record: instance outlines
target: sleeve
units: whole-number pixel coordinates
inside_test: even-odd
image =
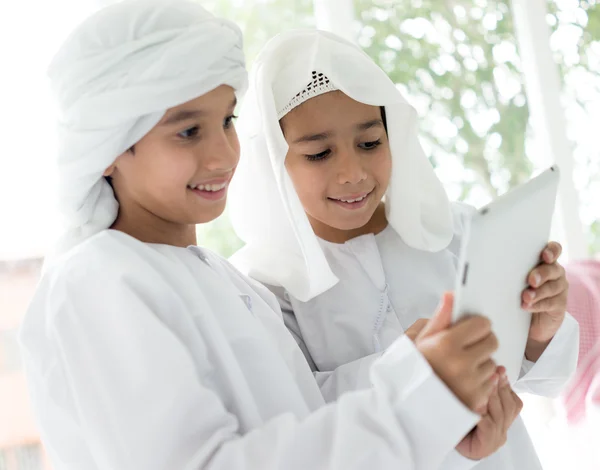
[[[399,341],[374,364],[371,371],[372,389],[346,394],[335,403],[324,406],[303,419],[286,412],[244,434],[235,415],[228,410],[223,400],[210,386],[214,373],[201,372],[192,357],[204,356],[210,365],[206,343],[194,345],[194,355],[156,315],[153,309],[156,303],[175,312],[180,307],[176,294],[153,301],[163,287],[155,284],[150,292],[106,275],[101,283],[80,282],[62,292],[60,309],[51,322],[51,330],[75,409],[77,422],[99,470],[199,470],[293,470],[316,469],[345,470],[397,469],[410,470],[437,468],[445,456],[476,423],[478,417],[465,408],[436,377],[410,341]]]
[[[440,468],[444,470],[469,470],[474,467],[482,461],[480,460],[473,460],[463,456],[457,450],[452,450],[446,457],[442,464]]]
[[[567,313],[561,326],[537,362],[532,362],[524,358],[519,379],[513,386],[516,393],[529,393],[553,398],[558,396],[576,369],[579,349],[579,327],[577,321]]]
[[[368,389],[371,385],[369,374],[372,366],[379,357],[381,357],[381,353],[376,353],[339,366],[335,370],[322,372],[316,370],[314,373],[315,378],[325,401],[330,402],[334,401],[343,394],[350,391]]]

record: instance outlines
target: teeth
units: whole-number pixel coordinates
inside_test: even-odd
[[[366,198],[366,194],[365,196],[355,199],[346,200],[344,199],[338,199],[341,201],[346,203],[350,203],[359,202],[365,199]]]
[[[205,184],[207,185],[200,184],[195,186],[191,186],[192,189],[194,189],[202,191],[215,192],[220,190],[226,187],[227,186],[227,182],[219,184]]]

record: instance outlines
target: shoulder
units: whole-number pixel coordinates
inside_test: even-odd
[[[53,260],[49,265],[44,267],[44,278],[51,280],[67,279],[76,280],[84,280],[91,276],[102,274],[105,279],[112,275],[119,273],[124,273],[134,270],[140,269],[140,262],[152,256],[153,251],[145,244],[123,233],[112,230],[106,230],[97,234]]]
[[[52,316],[59,312],[66,310],[65,305],[76,305],[78,309],[98,303],[107,303],[114,300],[136,297],[157,297],[165,290],[160,288],[164,281],[164,273],[156,262],[161,255],[144,243],[120,232],[108,230],[99,233],[55,259],[45,269],[33,299],[32,306],[40,307]]]

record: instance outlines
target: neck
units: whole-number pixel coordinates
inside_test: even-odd
[[[387,227],[388,223],[385,213],[385,206],[382,201],[374,212],[370,220],[363,226],[355,229],[345,230],[338,229],[325,224],[313,218],[307,214],[312,227],[317,236],[327,241],[334,243],[342,244],[356,237],[368,234],[378,234]]]
[[[196,245],[197,241],[196,236],[196,228],[194,224],[177,224],[163,219],[141,207],[131,208],[126,205],[120,205],[118,217],[111,227],[111,229],[117,230],[125,233],[145,243],[163,244],[181,247],[187,247],[191,245]]]

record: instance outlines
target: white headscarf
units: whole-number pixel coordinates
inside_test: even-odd
[[[451,242],[453,231],[450,203],[418,140],[417,115],[384,72],[357,46],[330,33],[311,30],[282,33],[269,41],[256,60],[250,75],[250,86],[242,107],[238,127],[242,149],[242,157],[229,192],[229,206],[234,230],[247,245],[234,256],[233,261],[239,268],[262,282],[283,287],[298,300],[307,301],[335,285],[338,280],[332,272],[313,231],[284,164],[288,148],[278,121],[280,117],[307,98],[336,88],[353,99],[366,104],[385,107],[388,134],[392,158],[392,173],[386,197],[387,220],[408,245],[419,250],[440,251]],[[322,73],[329,81],[309,90],[307,85],[312,81],[313,72]]]
[[[52,87],[57,97],[60,111],[58,168],[59,180],[59,209],[64,218],[64,233],[56,248],[57,254],[65,251],[94,234],[109,227],[116,220],[118,205],[111,187],[101,175],[117,157],[137,142],[159,122],[166,110],[200,96],[224,84],[229,85],[242,94],[248,84],[242,48],[242,33],[235,24],[215,17],[193,1],[179,0],[126,0],[99,11],[81,24],[70,36],[54,58],[49,70]]]

